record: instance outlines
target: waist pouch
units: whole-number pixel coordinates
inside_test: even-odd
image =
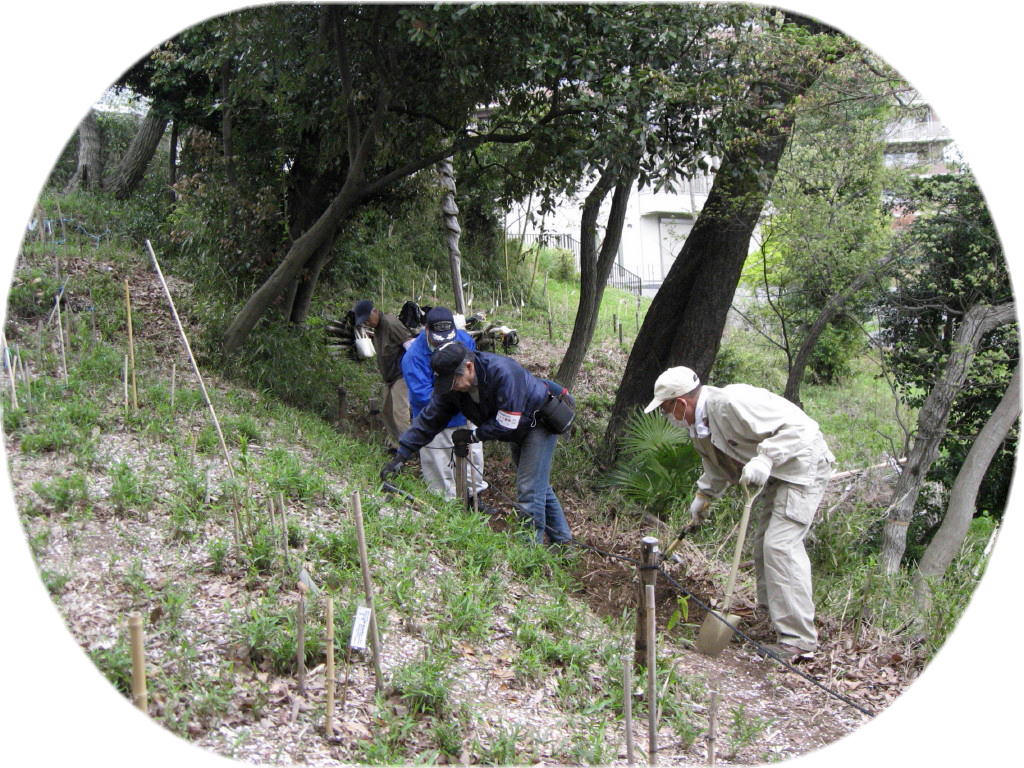
[[[565,434],[574,422],[575,412],[567,397],[556,397],[552,395],[538,411],[538,415],[543,424],[552,432],[556,434]]]

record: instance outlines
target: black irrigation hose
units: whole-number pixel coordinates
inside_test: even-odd
[[[770,656],[790,671],[794,672],[830,695],[842,701],[868,717],[875,717],[874,713],[858,704],[843,694],[828,687],[812,676],[804,672],[780,657],[774,650],[765,647],[758,643],[737,627],[733,626],[720,615],[702,602],[663,569],[660,564],[655,568],[679,591],[691,599],[710,614],[729,627],[731,631],[756,647],[761,654]]]
[[[606,551],[574,538],[568,542],[578,547],[591,551],[600,556],[633,564],[640,570],[656,570],[662,574],[672,587],[727,626],[732,632],[755,647],[761,655],[771,657],[788,670],[795,673],[825,692],[850,706],[866,716],[873,718],[876,714],[858,704],[843,694],[828,687],[812,676],[804,672],[782,658],[773,650],[762,645],[738,628],[729,623],[717,612],[697,597],[663,569],[662,564],[647,566],[637,559]],[[522,507],[519,503],[512,500],[492,484],[488,485],[507,502],[523,512]],[[470,462],[468,464],[483,478],[483,473]],[[383,484],[390,489],[399,490],[388,483]]]

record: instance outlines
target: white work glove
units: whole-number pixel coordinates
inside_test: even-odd
[[[757,455],[748,462],[743,468],[740,479],[740,483],[747,486],[760,487],[766,483],[770,475],[772,465],[769,459],[761,455]]]
[[[689,507],[689,511],[691,516],[691,525],[694,527],[703,523],[708,519],[708,514],[711,499],[698,491]]]

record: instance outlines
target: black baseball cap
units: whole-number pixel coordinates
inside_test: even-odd
[[[436,391],[443,393],[451,391],[455,378],[465,372],[465,364],[472,354],[468,348],[460,342],[454,341],[445,344],[435,351],[431,357],[431,365],[436,377],[434,385]]]
[[[355,323],[357,326],[366,324],[369,318],[370,313],[374,308],[373,302],[370,300],[360,300],[354,305],[353,310],[355,318]]]
[[[426,316],[425,321],[430,347],[437,348],[456,339],[456,328],[452,312],[444,307],[432,307]]]

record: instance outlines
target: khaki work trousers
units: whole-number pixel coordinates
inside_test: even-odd
[[[419,450],[421,469],[424,480],[430,489],[449,499],[456,497],[456,486],[454,465],[452,457],[452,438],[455,428],[445,428],[427,445]],[[472,466],[467,466],[467,488],[470,496],[480,495],[489,486],[483,478],[483,443],[477,442],[469,445],[469,460]],[[467,423],[463,428],[472,429],[474,425]]]
[[[389,385],[385,385],[386,393],[382,409],[382,415],[388,432],[393,442],[397,445],[399,437],[410,427],[411,419],[408,390],[404,377],[400,377]]]
[[[798,485],[770,478],[752,508],[752,542],[756,576],[758,605],[767,607],[779,641],[811,652],[817,647],[817,633],[815,629],[811,569],[804,542],[831,475],[831,463],[822,457],[814,482],[809,485]]]

